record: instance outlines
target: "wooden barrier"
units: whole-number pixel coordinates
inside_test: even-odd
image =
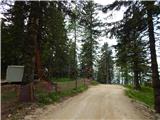
[[[67,82],[57,82],[57,84],[58,92],[63,91],[70,90],[76,88],[76,81],[71,81]],[[78,87],[82,85],[87,85],[87,87],[90,83],[90,80],[88,79],[79,79],[81,80],[77,80],[77,85]]]

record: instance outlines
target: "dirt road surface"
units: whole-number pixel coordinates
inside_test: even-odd
[[[98,86],[93,86],[91,87],[86,91],[76,96],[70,98],[62,102],[55,105],[49,105],[44,109],[37,109],[33,115],[29,115],[25,117],[25,120],[148,120],[152,119],[150,114],[144,110],[139,109],[124,93],[124,87],[116,85],[96,85]]]

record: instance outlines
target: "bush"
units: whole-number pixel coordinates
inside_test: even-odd
[[[78,93],[82,92],[88,88],[88,86],[82,85],[77,88],[72,89],[77,93]]]
[[[100,83],[95,80],[91,80],[91,85],[98,85]]]
[[[53,101],[58,101],[60,99],[60,95],[58,93],[54,92],[53,93],[49,93],[49,95],[48,95],[52,100]]]
[[[47,93],[38,93],[36,96],[37,101],[42,104],[48,104],[52,102],[52,100]]]
[[[133,89],[132,85],[122,85],[125,87],[129,89]]]
[[[78,87],[70,90],[64,91],[60,93],[62,97],[68,96],[72,96],[78,93],[85,91],[88,87],[84,85],[82,85]]]
[[[38,103],[42,104],[43,105],[49,104],[60,100],[62,98],[68,96],[72,96],[84,91],[85,90],[88,88],[87,86],[83,85],[81,86],[80,86],[77,88],[76,88],[69,90],[58,93],[54,92],[49,93],[42,91],[38,91],[36,95],[36,96]]]

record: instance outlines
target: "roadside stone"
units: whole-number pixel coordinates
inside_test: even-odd
[[[155,120],[160,120],[160,114],[156,113],[155,116]]]
[[[13,115],[11,114],[9,114],[8,117],[9,118]]]

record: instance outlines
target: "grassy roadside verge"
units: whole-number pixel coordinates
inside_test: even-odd
[[[61,92],[54,92],[48,93],[43,91],[39,91],[35,94],[37,99],[38,104],[43,105],[44,105],[60,101],[62,99],[65,97],[73,96],[84,91],[88,89],[88,86],[83,84],[83,85],[78,86],[77,88],[71,89],[66,90]],[[56,81],[60,81],[60,82],[66,84],[64,83],[69,82],[72,80],[65,78],[61,79],[61,81],[60,79]],[[91,81],[91,85],[98,85],[99,83],[97,81],[93,80]]]
[[[35,109],[39,108],[43,107],[42,108],[46,105],[58,102],[62,102],[60,101],[63,100],[68,97],[73,96],[82,92],[88,89],[88,86],[80,85],[82,86],[79,86],[76,90],[75,88],[73,89],[67,90],[63,92],[51,92],[49,93],[45,91],[41,90],[35,91],[35,93],[36,101],[33,103],[20,103],[18,102],[13,104],[16,106],[14,110],[9,112],[9,114],[8,115],[3,117],[4,119],[13,120],[20,120],[25,119],[23,118],[27,115],[33,114],[31,113],[34,112]],[[4,98],[6,98],[5,96]]]
[[[98,85],[100,83],[95,80],[92,80],[91,83],[91,85]]]
[[[146,105],[150,107],[151,108],[153,108],[154,102],[153,89],[150,87],[142,86],[140,91],[134,90],[132,86],[126,85],[128,86],[123,86],[129,89],[126,89],[125,94],[129,97],[135,100],[142,102]]]
[[[9,107],[9,110],[9,111],[3,115],[3,118],[6,119],[6,118],[15,120],[19,119],[23,119],[26,115],[31,113],[37,108],[45,107],[45,105],[52,104],[58,102],[60,102],[71,96],[77,95],[78,94],[88,89],[88,84],[86,85],[84,85],[84,81],[82,81],[82,85],[80,81],[77,89],[75,89],[75,83],[71,84],[73,80],[65,78],[61,78],[63,79],[55,80],[54,81],[54,82],[57,81],[60,83],[64,84],[68,84],[63,87],[68,88],[60,91],[62,92],[50,92],[48,89],[48,85],[46,82],[42,82],[38,84],[35,84],[34,89],[35,89],[34,93],[35,97],[35,99],[34,103],[21,103],[17,101],[18,99],[17,95],[14,90],[16,88],[12,88],[13,89],[12,91],[11,88],[8,88],[7,89],[11,90],[9,91],[7,91],[3,89],[2,100],[3,102],[7,102],[7,106],[8,104],[9,103],[14,104],[15,108],[12,110],[11,111]],[[91,81],[90,85],[97,85],[98,83],[98,82],[94,80],[95,81]],[[15,103],[9,100],[14,100],[17,102]],[[4,109],[3,109],[4,112],[6,110]],[[8,108],[5,109],[7,110],[8,110]]]
[[[57,102],[64,98],[64,97],[73,96],[84,91],[88,89],[88,86],[82,85],[80,86],[76,89],[76,88],[69,90],[68,90],[61,92],[56,93],[56,92],[47,93],[45,92],[41,92],[37,93],[36,97],[37,97],[38,102],[40,105],[44,105],[52,103]]]

